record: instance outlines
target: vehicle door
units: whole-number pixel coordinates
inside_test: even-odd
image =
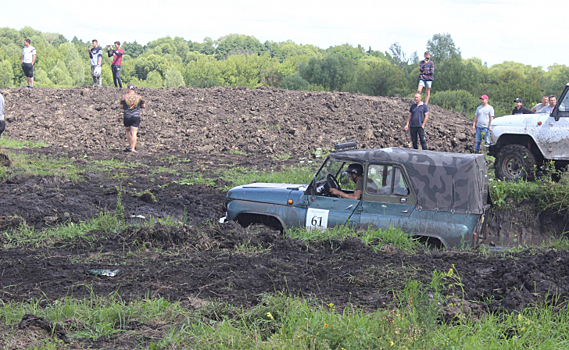
[[[538,137],[538,144],[540,145],[546,159],[561,160],[569,159],[569,96],[567,86],[558,102],[556,107],[544,124],[539,128]]]
[[[359,214],[356,210],[362,200],[347,199],[339,197],[331,196],[327,193],[318,191],[318,193],[312,193],[309,197],[305,225],[308,230],[317,229],[323,230],[327,228],[345,224],[352,225],[356,225],[359,221]],[[320,170],[315,179],[315,183],[322,183],[330,173],[337,179],[347,178],[347,175],[342,175],[347,166],[347,162],[330,161],[329,159]],[[341,188],[348,192],[352,191],[353,183],[344,182]]]
[[[391,226],[400,227],[405,230],[410,228],[409,218],[415,208],[416,200],[413,192],[409,186],[410,182],[404,168],[395,164],[369,164],[367,168],[364,185],[363,198],[361,206],[360,223],[361,225],[371,224],[379,228],[386,228]]]

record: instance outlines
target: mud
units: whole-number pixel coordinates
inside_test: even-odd
[[[44,303],[69,296],[84,298],[116,292],[125,301],[146,297],[162,297],[194,308],[214,299],[246,307],[258,304],[263,293],[282,292],[290,296],[315,297],[342,307],[351,304],[369,311],[388,307],[410,279],[429,283],[433,271],[457,271],[465,293],[455,284],[444,292],[454,300],[445,318],[453,320],[453,308],[480,313],[497,310],[513,311],[544,301],[566,302],[569,293],[569,251],[528,249],[518,253],[489,253],[436,250],[410,255],[388,245],[376,253],[357,238],[309,244],[284,238],[280,233],[261,226],[244,229],[233,223],[219,225],[216,220],[224,214],[224,180],[214,178],[214,186],[180,184],[188,173],[209,175],[236,167],[279,170],[298,161],[300,157],[313,158],[315,148],[330,148],[336,141],[355,140],[363,147],[409,146],[408,134],[402,130],[410,100],[339,93],[282,91],[269,89],[140,89],[148,104],[140,131],[140,154],[122,153],[125,143],[118,108],[119,91],[111,88],[63,90],[2,90],[7,106],[7,134],[11,139],[49,142],[48,147],[10,151],[36,157],[66,158],[72,165],[84,168],[75,182],[59,176],[19,176],[4,162],[7,179],[0,183],[0,287],[1,302],[39,300]],[[93,231],[73,240],[60,239],[36,249],[24,243],[21,248],[9,248],[11,231],[24,226],[37,231],[72,222],[78,224],[102,213],[121,213],[132,226],[122,232],[108,233]],[[498,237],[532,238],[565,231],[567,219],[562,213],[536,213],[529,202],[494,215],[489,230]],[[432,149],[461,152],[472,151],[472,135],[468,134],[470,122],[462,116],[434,107],[426,132]],[[84,273],[90,269],[120,269],[116,277],[97,277]],[[140,167],[112,167],[109,162],[136,162]],[[178,223],[179,227],[159,224],[162,219]],[[464,298],[470,304],[457,306]]]
[[[567,300],[569,288],[569,252],[532,250],[516,253],[483,255],[476,252],[438,251],[415,254],[406,254],[399,251],[390,252],[374,252],[357,238],[309,244],[296,240],[286,239],[278,232],[262,227],[245,229],[232,222],[224,225],[188,226],[174,228],[158,224],[151,227],[131,228],[120,234],[97,238],[101,232],[91,232],[81,239],[45,249],[4,249],[0,259],[2,268],[1,299],[9,300],[57,299],[72,295],[76,298],[88,297],[93,291],[98,295],[108,295],[116,290],[125,301],[147,296],[179,301],[193,299],[225,301],[240,306],[249,306],[257,304],[262,293],[282,292],[288,295],[302,297],[316,297],[339,306],[356,305],[367,310],[375,310],[389,306],[393,300],[395,292],[403,289],[407,281],[415,279],[428,284],[433,271],[448,271],[451,267],[458,274],[463,286],[466,300],[489,303],[484,310],[516,310],[557,296],[556,302]],[[120,269],[116,277],[97,277],[84,273],[89,269],[110,269]],[[444,291],[448,296],[462,297],[462,290],[456,286]]]
[[[139,150],[148,153],[179,153],[183,154],[240,151],[256,155],[289,154],[294,157],[310,155],[317,148],[330,148],[341,140],[356,141],[363,148],[389,147],[394,146],[411,147],[409,133],[403,130],[412,100],[408,98],[388,98],[338,92],[305,92],[260,88],[252,90],[245,88],[216,87],[207,89],[184,88],[174,89],[142,89],[136,90],[146,99],[147,107],[143,112],[139,135]],[[126,146],[119,101],[122,92],[113,87],[64,89],[21,89],[0,90],[6,99],[7,134],[10,138],[43,141],[70,149],[107,150],[121,150]],[[426,135],[430,149],[460,152],[473,151],[474,137],[470,130],[471,122],[462,115],[430,105],[430,113]]]

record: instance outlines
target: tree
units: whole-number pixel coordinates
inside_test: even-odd
[[[252,36],[233,34],[232,34],[222,37],[217,40],[217,46],[215,50],[215,54],[217,59],[227,59],[230,55],[253,54],[258,54],[264,51],[264,47],[259,40]]]
[[[427,45],[427,51],[429,51],[431,55],[431,60],[436,63],[439,62],[439,63],[452,58],[461,58],[461,53],[459,48],[456,48],[455,44],[450,34],[446,33],[442,34],[437,34],[433,35],[432,39],[428,40]]]
[[[173,87],[177,88],[181,86],[185,86],[184,80],[181,73],[175,68],[171,67],[165,74],[164,82],[164,86],[167,87]]]
[[[308,90],[309,83],[306,80],[301,77],[299,73],[295,73],[284,78],[282,82],[282,88],[289,90]]]
[[[84,69],[82,60],[75,46],[75,45],[68,43],[63,45],[67,47],[66,57],[64,61],[69,72],[73,80],[73,85],[78,86],[82,86],[85,81]]]
[[[53,83],[62,87],[68,87],[73,86],[73,80],[70,75],[63,61],[58,61],[55,67],[54,67],[49,71],[48,76]]]
[[[389,52],[388,56],[392,64],[397,65],[395,66],[403,67],[407,65],[408,64],[408,60],[399,43],[397,42],[396,42],[389,47]]]
[[[129,55],[130,57],[135,58],[139,57],[144,51],[144,49],[142,45],[138,44],[136,40],[135,41],[131,43],[127,42],[123,42],[121,46],[125,53],[125,55]]]
[[[0,88],[10,88],[14,87],[14,76],[12,66],[10,62],[6,60],[0,62]]]
[[[355,70],[355,63],[344,55],[329,54],[322,59],[313,58],[309,60],[308,65],[300,64],[299,67],[299,71],[302,77],[310,83],[322,86],[329,90],[341,91],[345,85],[346,85],[353,79]]]

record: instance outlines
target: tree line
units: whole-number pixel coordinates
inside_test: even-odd
[[[121,74],[124,83],[131,83],[136,86],[157,88],[182,86],[202,88],[216,86],[246,87],[253,88],[263,86],[293,90],[342,91],[383,96],[411,96],[416,92],[419,73],[417,50],[408,56],[397,42],[384,51],[344,44],[322,49],[312,45],[299,45],[291,41],[262,43],[253,36],[231,34],[217,39],[206,38],[200,43],[178,37],[163,37],[143,45],[135,42],[123,42],[124,53]],[[463,58],[451,35],[445,33],[435,35],[427,41],[424,51],[429,51],[435,66],[435,77],[430,103],[452,110],[472,115],[479,103],[478,97],[487,93],[497,116],[511,113],[514,98],[521,97],[529,108],[545,94],[559,94],[569,79],[569,67],[556,64],[545,69],[516,62],[506,62],[489,67],[479,58]],[[55,88],[79,87],[92,84],[87,47],[91,42],[79,40],[76,36],[70,40],[58,33],[43,33],[26,26],[20,30],[0,27],[0,88],[11,88],[27,85],[21,66],[22,45],[25,38],[30,38],[38,53],[34,73],[36,87]],[[103,85],[112,86],[111,59],[104,53],[102,69]],[[103,49],[109,43],[101,43]]]

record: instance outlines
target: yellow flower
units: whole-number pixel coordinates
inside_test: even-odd
[[[333,303],[329,303],[328,305],[330,308],[334,307],[334,304]]]
[[[391,340],[390,347],[393,347],[394,346],[394,342],[392,341]]]
[[[324,325],[325,329],[326,328],[329,326],[326,322]]]
[[[267,317],[272,320],[274,320],[274,318],[270,312],[267,312]]]

